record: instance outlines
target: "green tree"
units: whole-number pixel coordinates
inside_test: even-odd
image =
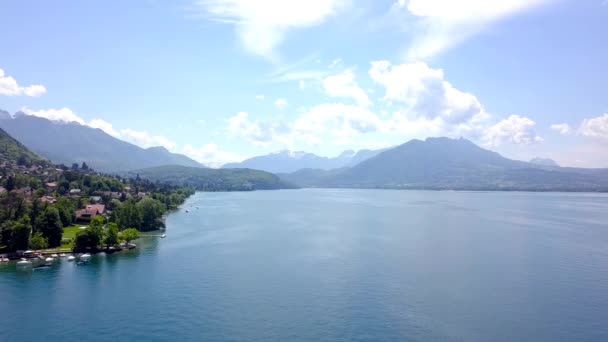
[[[96,248],[100,245],[103,240],[103,228],[104,220],[102,216],[97,216],[93,218],[92,217],[89,227],[87,231],[89,235],[90,243],[90,248]]]
[[[75,237],[74,246],[75,249],[79,249],[80,250],[88,248],[91,246],[90,236],[87,228],[86,230],[82,230],[77,233]]]
[[[29,244],[29,240],[32,229],[29,216],[24,215],[20,220],[16,222],[12,228],[11,244],[10,246],[12,250],[24,250],[28,248]]]
[[[121,232],[119,236],[121,240],[125,241],[127,247],[129,243],[134,240],[138,238],[139,238],[140,235],[138,230],[134,228],[128,228]]]
[[[118,232],[118,225],[112,222],[107,224],[107,231],[104,240],[105,245],[107,250],[111,246],[117,245],[119,243]]]
[[[141,223],[140,230],[145,231],[155,230],[159,228],[162,223],[160,220],[164,211],[164,205],[160,202],[154,199],[150,198],[145,198],[137,203],[137,208],[141,213],[142,218]]]
[[[41,232],[37,232],[30,238],[29,245],[30,248],[36,250],[44,249],[48,248],[48,242]]]
[[[49,247],[51,248],[60,246],[63,232],[63,227],[59,213],[59,211],[55,208],[50,206],[46,208],[43,217],[43,221],[41,225],[40,230],[45,237],[47,238]]]

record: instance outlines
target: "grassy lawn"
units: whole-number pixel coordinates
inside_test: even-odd
[[[78,224],[76,224],[69,227],[65,227],[63,232],[62,239],[68,239],[72,240],[76,237],[77,232],[81,230],[80,227],[84,227],[82,226],[88,227],[88,225]],[[70,244],[63,244],[62,243],[61,248],[71,248],[73,247],[73,243],[68,243]]]

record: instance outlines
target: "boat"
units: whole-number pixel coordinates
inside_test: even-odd
[[[54,258],[49,257],[45,259],[45,262],[50,263],[54,261]]]
[[[51,258],[58,258],[59,257],[58,254],[53,254],[52,253]]]
[[[62,252],[59,256],[62,258],[68,257],[67,256],[67,254],[63,253]]]
[[[80,259],[81,263],[82,261],[86,262],[89,262],[91,258],[91,254],[87,253],[83,254],[82,254],[79,259]]]
[[[163,234],[159,237],[164,238],[166,237],[166,234]]]
[[[23,258],[16,264],[16,265],[18,269],[31,268],[32,266],[32,262]]]
[[[184,211],[187,213],[189,213],[189,210]]]
[[[67,260],[70,261],[74,261],[76,259],[75,256],[71,255],[67,257]]]

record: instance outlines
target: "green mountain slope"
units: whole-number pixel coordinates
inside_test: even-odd
[[[207,191],[235,191],[268,190],[294,188],[294,186],[282,180],[274,174],[263,171],[247,169],[220,169],[196,168],[173,165],[143,169],[129,172],[126,175],[134,177],[138,175],[142,178],[156,181],[165,182],[182,186],[194,187],[198,190]]]
[[[40,158],[11,136],[6,132],[0,128],[0,160],[2,159],[10,161],[15,162],[21,165],[29,165],[36,162],[42,161],[42,159]]]

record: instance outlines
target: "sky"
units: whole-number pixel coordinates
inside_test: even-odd
[[[0,109],[101,128],[111,135],[143,147],[162,146],[213,167],[285,149],[311,152],[323,156],[335,156],[348,149],[381,148],[433,136],[463,137],[513,159],[550,158],[565,166],[608,167],[608,1],[602,0],[385,0],[205,0],[147,1],[6,0],[0,1]]]

